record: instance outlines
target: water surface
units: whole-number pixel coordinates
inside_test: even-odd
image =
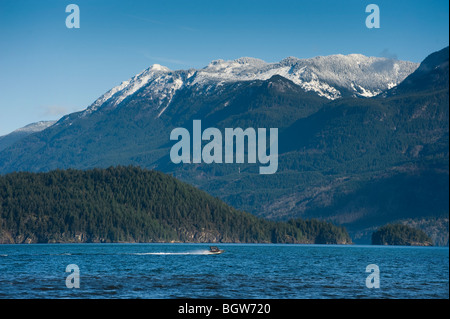
[[[240,299],[269,298],[305,299],[314,298],[449,298],[449,249],[441,247],[413,247],[334,245],[219,244],[226,252],[220,255],[207,254],[208,245],[204,244],[32,244],[28,245],[0,245],[0,298],[218,298],[236,298]],[[80,288],[66,288],[66,266],[75,263],[80,269]],[[366,288],[366,266],[375,263],[380,269],[380,288]]]

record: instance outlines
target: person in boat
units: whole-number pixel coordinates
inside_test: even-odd
[[[210,252],[219,252],[220,251],[218,247],[214,246],[210,246]]]

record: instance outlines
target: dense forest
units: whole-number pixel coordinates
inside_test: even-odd
[[[239,211],[198,189],[160,172],[133,167],[118,166],[105,169],[79,170],[56,170],[45,173],[11,173],[0,177],[0,243],[45,243],[68,242],[236,242],[348,244],[352,241],[345,229],[324,221],[298,219],[287,222],[275,222],[259,218],[249,213]]]
[[[372,234],[372,245],[395,245],[418,246],[432,246],[432,241],[430,237],[421,230],[406,225],[400,224],[388,224],[380,228]]]

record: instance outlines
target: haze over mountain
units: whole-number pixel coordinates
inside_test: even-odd
[[[419,66],[415,63],[352,54],[304,59],[288,58],[274,64],[251,58],[243,58],[232,61],[214,61],[203,69],[172,71],[159,65],[155,65],[107,92],[84,111],[67,115],[46,130],[27,136],[0,152],[0,172],[25,171],[46,171],[57,168],[88,168],[131,164],[167,172],[216,196],[235,207],[271,219],[287,219],[299,217],[317,217],[345,225],[356,242],[369,242],[372,230],[385,223],[401,220],[427,224],[440,242],[446,242],[445,231],[429,221],[448,217],[448,48],[431,55]],[[277,127],[279,131],[279,166],[276,175],[258,175],[257,166],[249,164],[172,164],[169,157],[171,142],[168,135],[175,126],[192,130],[192,119],[201,119],[204,127],[216,127],[222,130],[227,127]]]

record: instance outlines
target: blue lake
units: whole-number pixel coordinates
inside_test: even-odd
[[[229,298],[246,299],[275,298],[279,299],[356,298],[449,298],[449,247],[412,247],[337,245],[285,245],[263,244],[219,244],[220,249],[226,249],[222,255],[207,255],[208,244],[32,244],[28,245],[0,245],[0,298],[147,298],[151,299],[168,298]],[[80,288],[66,288],[66,278],[73,273],[66,272],[66,268],[70,264],[78,265]],[[372,274],[365,271],[370,263],[379,267],[379,288],[366,288],[366,278]]]

